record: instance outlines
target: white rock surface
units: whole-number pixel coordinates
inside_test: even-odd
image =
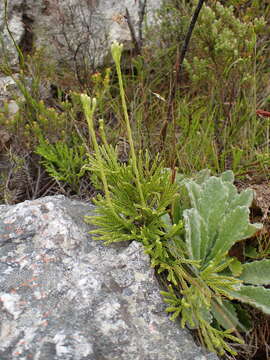
[[[207,353],[196,345],[188,331],[179,328],[177,324],[169,320],[164,310],[165,306],[160,296],[158,283],[153,270],[149,265],[149,259],[139,243],[123,244],[116,246],[104,247],[101,242],[93,240],[86,232],[91,228],[83,222],[83,215],[93,213],[94,207],[85,203],[70,200],[62,196],[55,196],[22,203],[12,206],[0,205],[0,325],[0,360],[24,360],[28,359],[45,360],[217,360],[216,355]]]
[[[23,43],[24,37],[28,36],[31,41],[29,34],[33,35],[33,47],[45,46],[48,55],[59,61],[73,63],[81,60],[81,56],[85,56],[90,65],[94,67],[103,61],[108,52],[108,45],[114,40],[127,44],[131,44],[131,36],[125,16],[127,7],[130,14],[132,23],[135,31],[138,37],[139,18],[139,14],[142,4],[146,0],[9,0],[8,22],[11,30],[18,44]],[[5,28],[4,17],[4,2],[0,1],[0,31],[3,35],[4,42],[8,51],[11,56],[12,63],[18,61],[17,54]],[[145,21],[149,23],[153,21],[154,11],[160,7],[162,0],[147,0]]]

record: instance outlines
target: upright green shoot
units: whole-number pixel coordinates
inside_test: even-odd
[[[105,196],[109,206],[112,207],[112,205],[109,190],[106,176],[103,167],[102,160],[98,143],[97,142],[93,121],[93,116],[96,106],[96,100],[95,98],[91,99],[88,95],[84,94],[81,94],[81,100],[86,118],[88,125],[89,132],[91,136],[93,143],[95,152],[100,168],[100,173],[102,181],[104,188]]]
[[[137,160],[135,152],[134,142],[133,141],[131,128],[129,119],[125,97],[125,91],[124,91],[122,75],[120,63],[123,47],[123,45],[116,42],[114,42],[111,47],[112,54],[116,67],[118,77],[120,94],[123,108],[125,121],[127,129],[128,139],[129,140],[131,156],[132,160],[132,164],[136,179],[136,183],[140,197],[142,206],[146,206],[144,196],[142,190],[137,164]]]

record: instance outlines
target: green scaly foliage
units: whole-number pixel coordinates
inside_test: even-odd
[[[87,217],[87,221],[95,224],[98,228],[92,232],[101,236],[98,239],[104,240],[106,244],[116,241],[137,240],[143,242],[149,249],[155,245],[157,251],[160,243],[168,236],[163,219],[163,216],[167,213],[166,209],[172,202],[177,192],[177,184],[170,182],[171,176],[170,171],[164,171],[164,165],[158,156],[151,162],[148,152],[144,155],[140,154],[138,158],[138,164],[139,176],[146,205],[142,206],[140,202],[140,197],[137,190],[134,173],[131,161],[126,164],[118,162],[116,150],[111,146],[107,148],[101,145],[100,150],[102,157],[102,163],[109,188],[112,207],[108,206],[107,200],[100,195],[94,200],[97,216]],[[96,175],[94,182],[97,188],[100,188],[100,168],[98,160],[96,156],[91,156],[90,164],[84,168]],[[155,242],[149,242],[148,232],[155,240]]]
[[[89,170],[94,176],[94,180],[98,187],[104,189],[105,196],[98,195],[94,202],[96,206],[96,215],[85,219],[98,227],[92,231],[108,244],[117,241],[136,240],[142,243],[150,256],[152,265],[167,278],[168,290],[162,292],[168,305],[167,312],[172,313],[171,320],[181,317],[181,325],[198,329],[202,340],[209,350],[224,353],[236,354],[231,342],[243,343],[240,332],[247,329],[238,318],[237,309],[231,300],[237,300],[253,306],[268,314],[270,313],[270,290],[262,286],[270,283],[266,275],[270,268],[270,259],[243,264],[228,255],[229,251],[234,244],[253,235],[262,225],[249,223],[249,207],[254,196],[251,190],[245,190],[239,194],[233,184],[234,178],[232,171],[224,172],[220,177],[210,176],[208,171],[203,171],[194,179],[184,179],[180,174],[176,174],[176,181],[172,181],[173,177],[170,169],[165,168],[158,155],[153,161],[147,153],[136,155],[133,150],[127,164],[119,163],[115,149],[107,143],[102,122],[100,129],[103,145],[98,145],[94,129],[93,118],[97,100],[92,100],[86,95],[80,95],[96,154],[91,155],[89,165],[84,167],[84,171]],[[117,50],[118,54],[114,58],[116,63],[120,63],[121,47],[114,43],[112,51]],[[130,126],[126,128],[132,141]],[[124,90],[120,80],[120,88]],[[123,105],[124,113],[127,107]]]
[[[39,162],[43,165],[50,176],[59,181],[62,181],[69,184],[74,190],[78,190],[80,179],[83,175],[81,172],[82,167],[86,164],[87,160],[85,147],[83,145],[73,144],[73,146],[69,146],[67,143],[59,141],[54,144],[49,143],[49,142],[44,140],[40,140],[40,144],[36,148],[36,153],[41,156],[42,160]]]
[[[185,60],[185,67],[193,83],[196,87],[196,90],[200,89],[202,94],[207,90],[207,96],[211,94],[214,88],[216,89],[215,94],[218,100],[222,103],[226,101],[231,102],[238,96],[240,91],[248,96],[253,96],[252,91],[254,84],[254,61],[256,61],[257,52],[257,35],[263,33],[266,23],[263,18],[256,18],[252,21],[244,21],[236,17],[232,6],[223,6],[218,0],[214,4],[203,7],[198,21],[198,25],[194,30],[193,36],[197,40],[192,43],[192,48],[189,59]]]

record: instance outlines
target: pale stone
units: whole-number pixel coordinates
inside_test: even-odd
[[[63,196],[55,196],[29,201],[12,206],[0,205],[0,296],[1,300],[0,313],[1,322],[0,341],[0,360],[24,360],[30,358],[37,360],[202,360],[218,360],[217,355],[208,353],[196,345],[188,331],[180,328],[178,322],[171,322],[166,314],[157,279],[142,246],[136,242],[105,247],[100,241],[95,240],[87,233],[92,227],[83,222],[84,215],[94,214],[94,207],[86,203],[68,199]]]

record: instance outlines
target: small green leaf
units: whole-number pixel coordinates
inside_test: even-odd
[[[224,172],[221,174],[221,177],[222,181],[232,183],[234,182],[234,176],[233,171],[229,170]]]
[[[241,325],[240,328],[238,325],[238,327],[240,331],[243,327],[245,330],[245,332],[247,332],[251,330],[253,325],[252,322],[252,318],[250,312],[245,309],[241,303],[236,303],[238,304],[234,304],[235,309],[236,309],[239,321]]]
[[[169,239],[173,238],[173,237],[181,232],[183,228],[183,224],[181,220],[178,224],[174,224],[168,229],[166,234],[164,236],[165,239]]]
[[[204,220],[205,219],[201,219],[201,238],[200,251],[201,261],[202,259],[201,265],[203,265],[206,258],[209,252],[209,250],[211,246],[208,230],[207,226]]]
[[[228,200],[229,206],[231,209],[231,203],[235,198],[239,196],[236,188],[232,183],[227,182],[226,185],[229,195],[228,196]]]
[[[243,269],[242,264],[237,258],[233,258],[233,261],[230,262],[229,267],[234,277],[235,276],[239,276],[241,274],[242,270]]]
[[[245,256],[253,259],[257,259],[259,256],[259,255],[256,248],[252,246],[250,246],[250,245],[246,247],[245,250]]]
[[[175,199],[172,204],[172,212],[173,222],[176,223],[180,223],[178,222],[182,219],[183,209],[181,205],[180,196],[180,194],[177,194],[175,197]]]
[[[258,231],[262,229],[263,225],[264,224],[257,223],[253,223],[248,225],[245,232],[244,231],[243,238],[241,239],[246,239],[251,237]]]
[[[231,329],[236,327],[239,322],[238,320],[237,313],[233,305],[230,301],[226,300],[225,300],[220,303],[216,301],[213,300],[211,304],[212,305],[211,310],[211,312],[219,324],[226,330]]]
[[[245,206],[250,207],[252,203],[253,199],[253,190],[251,189],[245,189],[239,194],[236,195],[234,199],[230,204],[231,208],[234,208],[238,206]]]
[[[171,321],[175,321],[178,316],[179,316],[181,312],[180,308],[179,310],[174,312],[174,313],[170,318]]]
[[[178,185],[182,185],[182,182],[186,180],[186,179],[185,175],[177,172],[175,177],[175,181]]]
[[[228,204],[227,200],[228,200],[229,193],[225,183],[222,182],[220,178],[214,177],[210,177],[202,186],[202,191],[201,196],[198,202],[198,208],[199,213],[204,220],[208,229],[208,234],[209,238],[210,246],[212,246],[218,230],[219,225],[226,211]]]
[[[210,170],[208,169],[204,169],[200,171],[195,175],[194,180],[196,183],[200,185],[201,184],[205,182],[210,176]]]
[[[165,213],[162,217],[161,215],[161,219],[164,223],[166,225],[169,227],[173,226],[172,225],[170,217],[168,213]]]
[[[219,235],[213,249],[211,254],[211,258],[214,258],[216,255],[227,252],[236,242],[246,238],[250,236],[256,232],[257,228],[256,224],[249,224],[249,210],[246,206],[242,206],[236,208],[225,216],[219,227]]]
[[[168,307],[168,309],[167,307],[165,311],[168,312],[175,312],[180,310],[181,311],[179,308],[180,307]]]
[[[198,203],[201,196],[201,187],[193,181],[189,181],[185,183],[186,188],[188,192],[188,196],[189,195],[192,207],[197,208],[198,208]]]
[[[233,291],[229,290],[228,293],[236,299],[237,299],[252,306],[257,308],[265,313],[270,315],[270,289],[267,289],[262,286],[241,285],[240,289],[236,291]]]
[[[200,258],[201,235],[201,218],[197,210],[193,208],[191,209],[185,210],[183,214],[185,222],[186,237],[186,241],[189,252],[190,258],[192,259],[199,260]]]
[[[246,283],[257,285],[269,285],[270,283],[270,260],[266,259],[263,260],[250,262],[242,265],[243,270],[239,279],[243,280]]]

